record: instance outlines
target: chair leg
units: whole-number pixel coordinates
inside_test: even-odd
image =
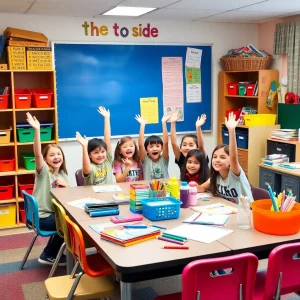
[[[80,280],[83,275],[83,272],[80,272],[77,276],[74,282],[68,295],[66,300],[72,300],[73,298],[73,296],[75,292]]]
[[[28,248],[26,253],[23,259],[19,270],[23,270],[23,268],[31,251],[34,244],[38,236],[38,234],[35,234],[34,238],[32,240],[30,246],[29,244],[29,248]]]
[[[72,270],[71,274],[70,275],[70,279],[73,279],[77,270],[79,266],[79,262],[78,260]]]
[[[54,262],[49,274],[48,278],[51,278],[54,274],[58,266],[60,259],[61,258],[63,253],[66,246],[66,245],[64,242],[61,246],[59,251]]]

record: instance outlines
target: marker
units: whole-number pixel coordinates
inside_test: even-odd
[[[167,239],[169,238],[159,236],[158,239],[161,240],[168,242],[175,243],[175,244],[184,245],[184,242],[172,240],[173,239]]]
[[[180,236],[172,234],[171,234],[164,232],[163,235],[167,236],[165,237],[173,238],[177,238],[185,240],[187,240],[187,238],[185,237]]]
[[[147,226],[145,225],[123,225],[123,227],[127,229],[127,228],[138,229],[147,228]]]
[[[190,248],[187,246],[164,246],[163,249],[179,249],[186,250]]]
[[[157,225],[149,224],[150,226],[161,229],[168,229],[165,227],[159,226]]]

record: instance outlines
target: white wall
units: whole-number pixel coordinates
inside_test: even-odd
[[[218,72],[221,70],[219,62],[219,58],[232,48],[237,48],[252,42],[257,47],[258,39],[258,26],[255,24],[244,24],[203,22],[155,21],[141,19],[137,20],[113,18],[115,19],[99,18],[92,19],[82,18],[68,18],[44,16],[24,15],[0,14],[0,32],[4,31],[7,26],[42,32],[52,41],[100,42],[135,43],[168,43],[191,44],[213,44],[213,60],[212,65],[213,71],[212,116],[213,124],[211,133],[204,133],[205,145],[209,155],[216,145],[217,131],[216,133],[217,115],[218,79]],[[112,34],[112,25],[116,22],[120,25],[128,27],[136,26],[140,24],[146,25],[148,21],[153,26],[157,27],[159,31],[158,37],[154,39],[127,37],[128,38],[116,37]],[[81,150],[79,145],[75,142],[61,142],[61,146],[65,152],[71,185],[75,185],[74,172],[81,167]],[[98,26],[105,25],[109,27],[110,33],[107,37],[85,36],[82,24],[85,21],[89,22],[92,21]],[[170,175],[179,176],[178,168],[174,161],[174,156],[170,147],[170,162],[169,171]],[[116,144],[116,139],[113,142],[113,150]],[[178,144],[182,137],[178,136]],[[195,119],[190,121],[194,123]],[[187,115],[184,119],[188,119]]]

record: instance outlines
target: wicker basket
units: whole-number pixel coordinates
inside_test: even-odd
[[[269,55],[265,57],[253,57],[249,58],[235,57],[221,57],[221,59],[220,59],[224,69],[224,71],[242,71],[257,70],[268,69],[268,66],[272,59],[272,55]]]

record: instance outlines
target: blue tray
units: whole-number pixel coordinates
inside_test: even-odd
[[[18,123],[17,125],[16,123],[16,128],[31,128],[31,125],[27,123]],[[41,127],[45,127],[54,126],[54,123],[42,122],[40,124]]]

